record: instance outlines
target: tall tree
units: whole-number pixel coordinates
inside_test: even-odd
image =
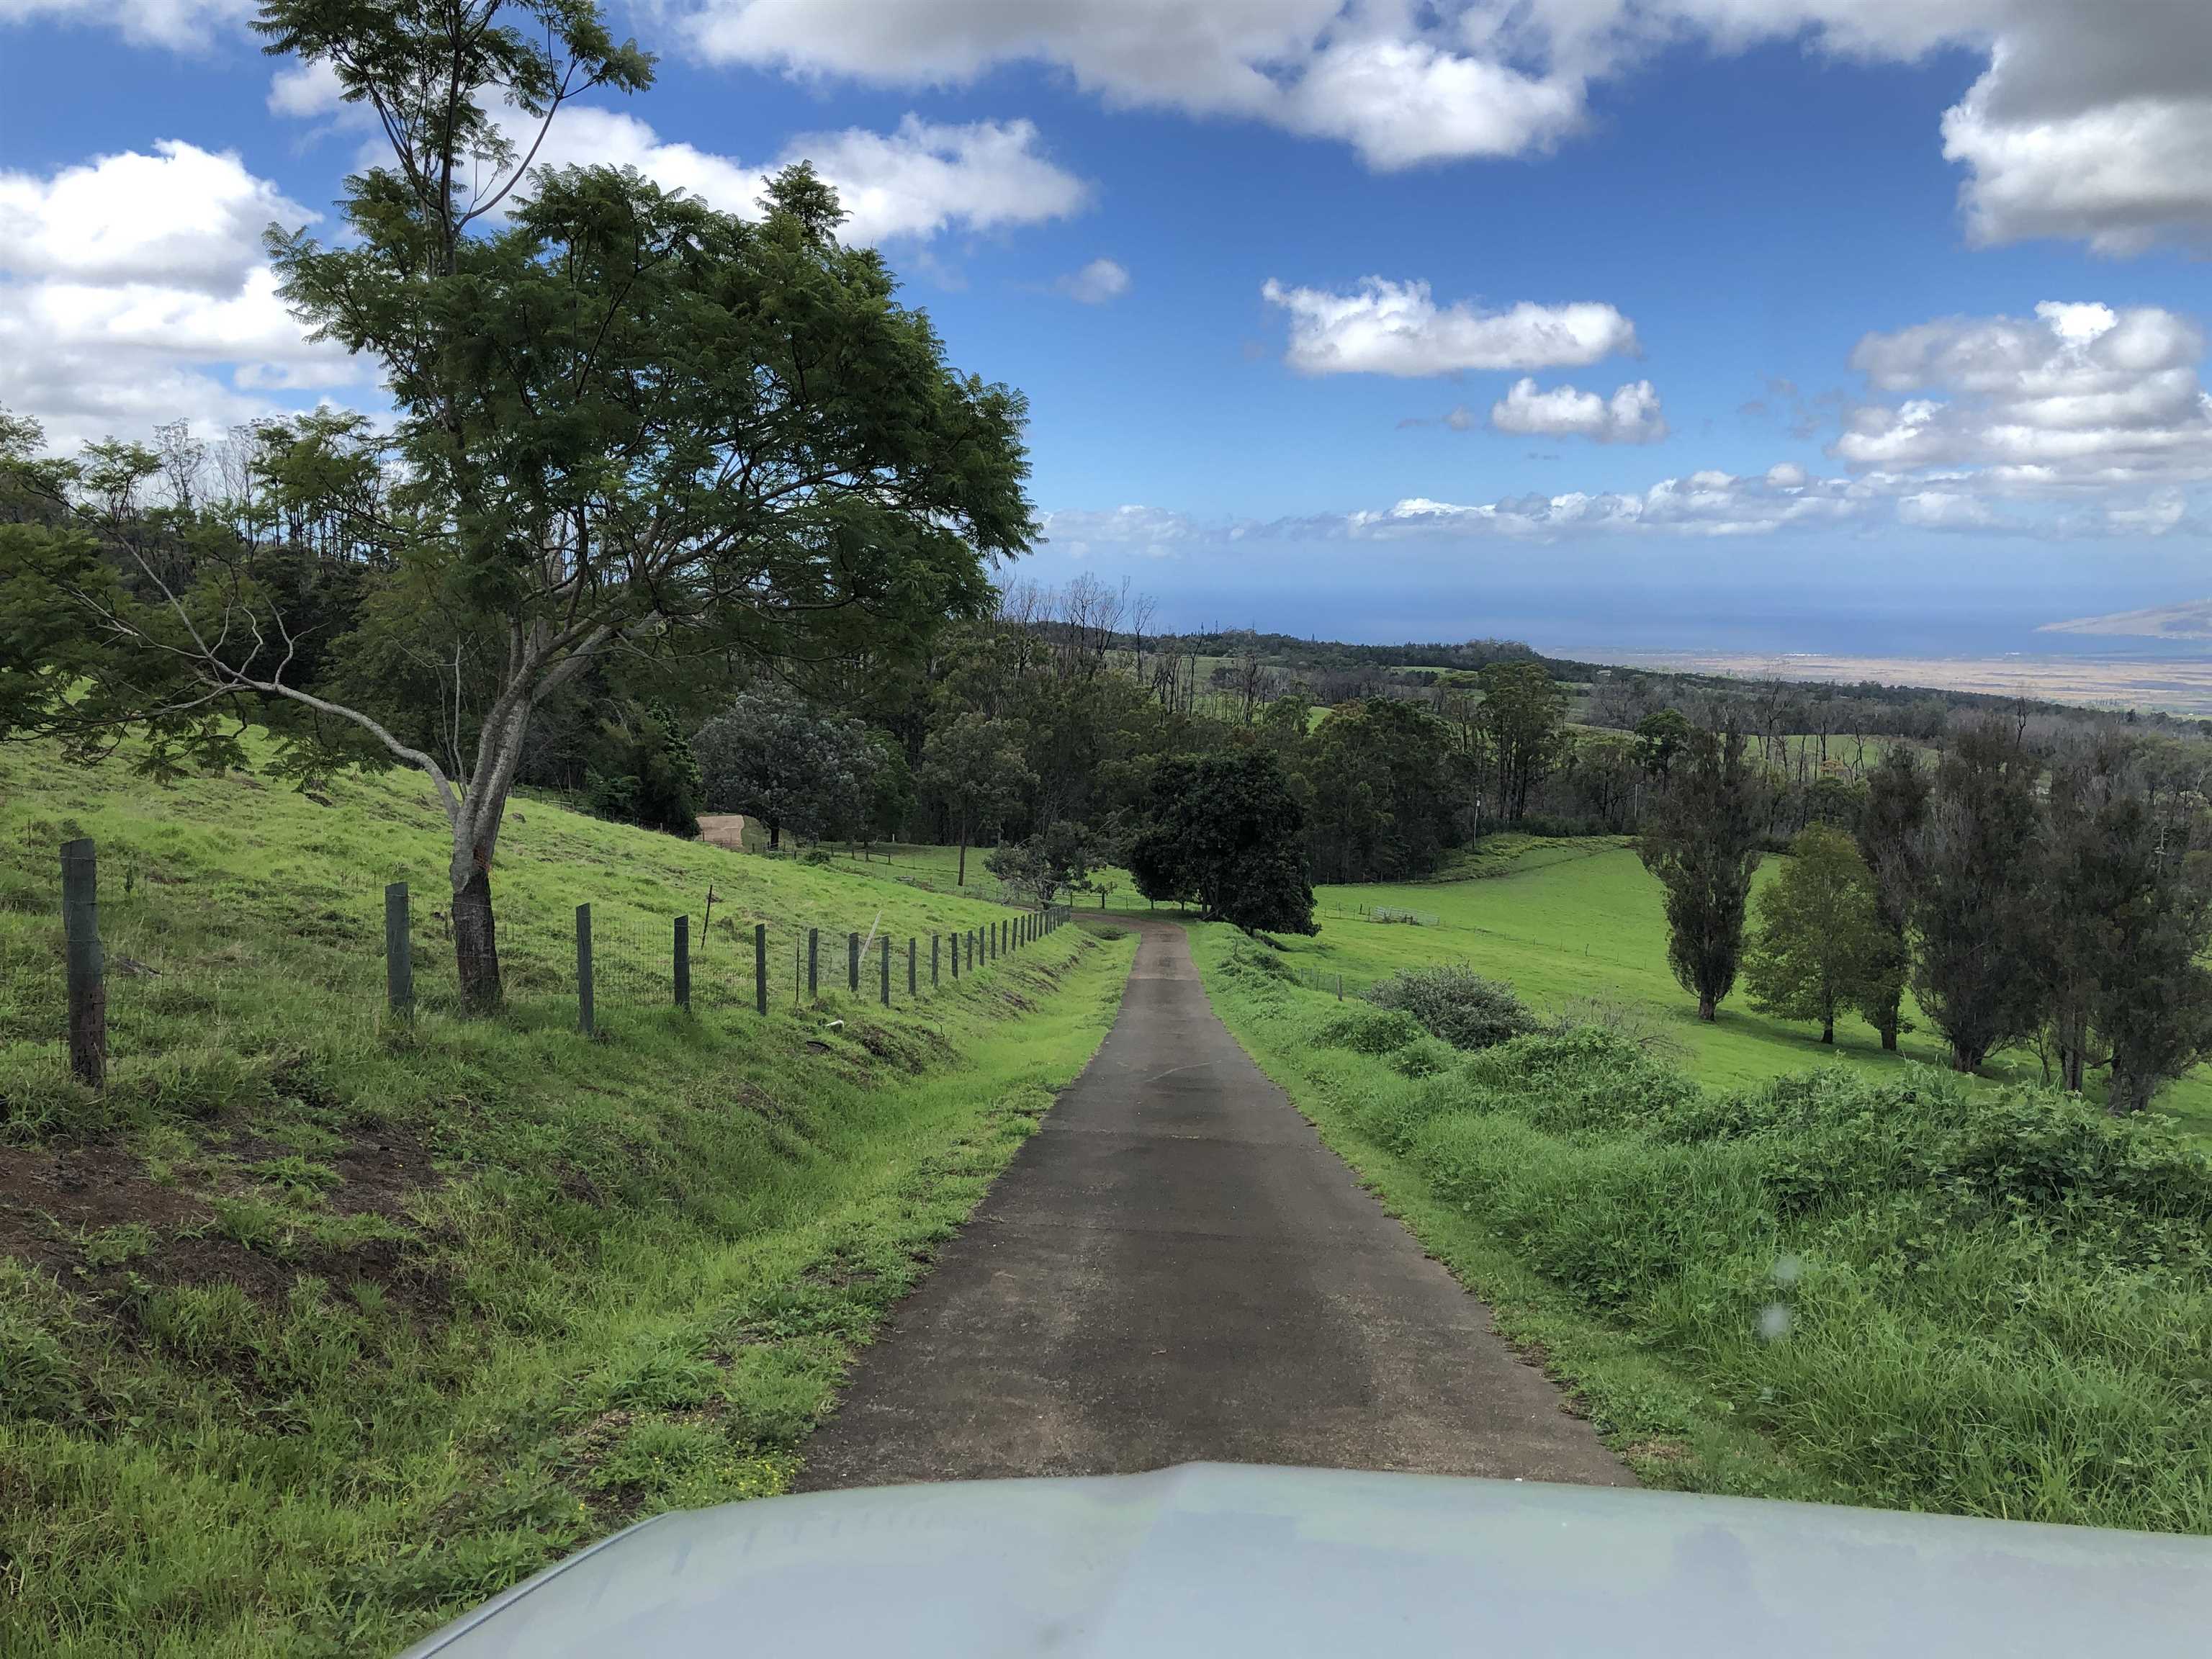
[[[1525,816],[1529,793],[1559,760],[1565,729],[1565,696],[1540,662],[1496,662],[1484,667],[1478,677],[1484,697],[1475,716],[1492,780],[1497,815],[1516,823]]]
[[[1917,873],[1912,927],[1919,945],[1911,981],[1918,1002],[1950,1045],[1954,1069],[1975,1071],[1992,1052],[2036,1031],[2042,1009],[2034,954],[2039,932],[2035,907],[2040,761],[2027,749],[2018,723],[1993,715],[1971,725],[1954,736],[1936,768],[1927,811],[1911,842]]]
[[[2035,910],[2039,931],[2034,957],[2066,1088],[2079,1091],[2100,1042],[2112,1065],[2107,1102],[2116,1114],[2133,1113],[2212,1048],[2212,978],[2201,962],[2212,940],[2212,902],[2202,854],[2194,854],[2189,797],[2169,797],[2161,804],[2150,787],[2138,744],[2108,732],[2063,750],[2051,767],[2042,873]]]
[[[1638,849],[1642,860],[1663,885],[1669,931],[1668,959],[1679,982],[1697,998],[1698,1018],[1711,1022],[1734,985],[1741,960],[1749,889],[1758,864],[1763,818],[1759,790],[1741,732],[1697,732],[1674,763],[1673,787],[1650,811]]]
[[[741,693],[724,713],[706,723],[692,739],[705,799],[713,811],[744,812],[768,825],[770,850],[780,850],[786,829],[817,838],[855,817],[872,788],[879,756],[863,723],[820,711],[784,688],[769,686]]]
[[[388,154],[348,179],[342,240],[271,233],[272,259],[289,306],[319,336],[376,360],[399,413],[389,442],[313,441],[287,459],[286,485],[300,493],[395,472],[400,481],[357,526],[393,568],[390,580],[486,663],[491,689],[447,754],[406,741],[374,703],[328,696],[297,678],[299,629],[234,567],[210,566],[179,588],[102,527],[59,548],[50,584],[76,605],[101,649],[45,682],[46,706],[17,726],[67,731],[88,698],[173,743],[216,747],[208,713],[294,706],[316,742],[343,726],[382,757],[425,772],[449,819],[455,951],[465,998],[482,1008],[501,997],[489,874],[534,710],[611,651],[690,647],[745,659],[915,649],[941,617],[981,611],[988,599],[986,559],[1021,551],[1032,534],[1018,394],[954,374],[926,316],[900,307],[880,257],[837,243],[835,195],[802,167],[773,180],[759,223],[715,212],[611,167],[538,173],[501,124],[516,111],[537,135],[580,92],[646,87],[652,62],[632,44],[615,45],[592,0],[451,0],[383,6],[354,0],[265,0],[258,22],[271,50],[333,71],[343,98],[374,118]]]
[[[1173,759],[1158,768],[1152,786],[1146,823],[1131,844],[1127,863],[1139,890],[1150,899],[1196,900],[1206,919],[1230,921],[1248,932],[1315,933],[1302,811],[1273,750],[1255,745],[1230,752]]]
[[[1857,845],[1873,878],[1876,919],[1881,933],[1881,950],[1862,983],[1859,1011],[1877,1030],[1884,1050],[1896,1051],[1903,1018],[1903,998],[1911,965],[1910,917],[1920,877],[1916,848],[1930,790],[1929,775],[1909,745],[1892,744],[1869,778],[1866,800],[1858,823]]]
[[[975,834],[993,832],[1037,781],[1024,762],[1020,730],[1011,723],[972,713],[961,715],[927,738],[919,781],[940,799],[955,830],[959,848],[957,882],[964,886],[965,856]]]
[[[1881,964],[1885,939],[1876,912],[1873,878],[1850,837],[1831,825],[1814,823],[1800,833],[1791,843],[1790,860],[1756,896],[1757,920],[1744,963],[1745,975],[1755,1007],[1786,1018],[1818,1021],[1823,1044],[1832,1044],[1837,1015],[1863,1000],[1866,980]]]

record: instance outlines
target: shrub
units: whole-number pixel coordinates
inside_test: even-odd
[[[1509,987],[1458,967],[1432,967],[1405,970],[1377,984],[1368,992],[1368,1000],[1382,1008],[1407,1012],[1428,1032],[1462,1050],[1485,1049],[1535,1031],[1539,1021]]]

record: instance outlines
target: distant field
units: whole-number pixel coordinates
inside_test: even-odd
[[[994,848],[972,845],[968,850],[965,885],[960,883],[959,848],[924,843],[878,843],[866,848],[827,842],[822,849],[831,854],[833,866],[896,878],[927,889],[1003,902],[1019,902],[986,868],[985,860]],[[1108,884],[1107,908],[1126,908],[1132,901],[1141,905],[1128,872],[1116,866],[1092,872],[1092,880]],[[1100,897],[1095,893],[1072,896],[1078,908],[1098,908]]]
[[[1492,837],[1455,867],[1462,879],[1403,884],[1327,886],[1316,890],[1318,937],[1281,940],[1291,963],[1322,975],[1344,974],[1349,990],[1407,966],[1452,961],[1512,983],[1525,999],[1548,1012],[1588,997],[1613,1001],[1634,1011],[1683,1048],[1683,1065],[1703,1082],[1724,1086],[1757,1083],[1840,1057],[1874,1068],[1947,1064],[1939,1038],[1924,1028],[1905,1035],[1899,1055],[1884,1054],[1874,1030],[1854,1016],[1839,1020],[1833,1049],[1818,1043],[1816,1027],[1759,1015],[1740,986],[1711,1024],[1702,1024],[1668,969],[1659,888],[1624,841],[1609,838],[1564,841]],[[2196,1128],[2212,1134],[2212,1077],[2201,1069],[2161,1097],[2160,1106]],[[2042,1075],[2034,1055],[2015,1050],[1991,1065],[1990,1076],[2023,1082]],[[1418,922],[1371,921],[1376,908],[1412,914]],[[1769,859],[1758,879],[1771,879],[1779,860]]]
[[[2139,708],[2195,716],[2212,715],[2212,655],[2155,660],[2126,657],[2018,656],[1988,658],[1884,658],[1787,653],[1666,652],[1607,653],[1625,665],[1679,673],[1714,673],[1753,679],[1851,684],[1863,682],[2028,698],[2097,708]]]

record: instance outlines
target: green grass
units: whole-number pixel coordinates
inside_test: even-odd
[[[1474,1056],[1458,1054],[1398,1016],[1296,987],[1274,953],[1214,927],[1200,930],[1197,955],[1213,1004],[1245,1046],[1433,1253],[1494,1305],[1501,1328],[1541,1359],[1650,1484],[2069,1522],[2212,1534],[2212,1163],[2157,1120],[2116,1122],[2091,1103],[2045,1091],[1976,1088],[1946,1074],[1840,1066],[1752,1088],[1712,1091],[1608,1033],[1530,1036]]]
[[[410,1030],[380,1019],[381,884],[413,879],[422,914],[440,890],[441,821],[410,777],[337,781],[321,805],[276,785],[209,777],[159,791],[111,765],[84,773],[24,749],[0,752],[0,1653],[260,1656],[389,1651],[576,1547],[648,1512],[781,1490],[858,1345],[916,1278],[1104,1034],[1133,946],[1067,928],[930,995],[926,937],[1007,913],[886,879],[683,844],[527,802],[511,815],[495,884],[516,1012],[483,1022],[449,1014],[451,966],[418,941],[424,1008]],[[60,1062],[56,843],[81,832],[100,841],[114,996],[115,1066],[101,1095],[68,1082]],[[923,938],[923,996],[882,1009],[869,993],[794,1006],[782,956],[799,926],[868,930]],[[599,1042],[577,1036],[564,974],[573,905],[595,904],[608,942],[639,940],[631,991],[605,1012]],[[679,908],[700,918],[709,883],[718,899],[689,1018],[668,1007],[643,952]],[[774,926],[779,991],[767,1019],[751,1012],[750,921]]]
[[[1942,1066],[1947,1050],[1913,1007],[1907,1013],[1921,1029],[1905,1034],[1898,1054],[1884,1054],[1875,1030],[1854,1015],[1838,1020],[1835,1048],[1823,1048],[1814,1025],[1759,1014],[1741,984],[1712,1023],[1701,1022],[1668,967],[1661,889],[1621,839],[1555,840],[1498,835],[1464,851],[1438,879],[1410,884],[1327,886],[1316,890],[1317,937],[1283,939],[1285,962],[1328,981],[1340,973],[1352,990],[1407,967],[1455,962],[1511,983],[1526,1001],[1548,1013],[1594,999],[1620,1005],[1680,1046],[1681,1063],[1698,1081],[1725,1087],[1755,1084],[1839,1058],[1877,1075],[1898,1076],[1911,1064]],[[2201,1068],[2160,1094],[2157,1108],[2199,1134],[2212,1135],[2212,1068]],[[2016,1050],[1996,1056],[1987,1075],[2004,1083],[2041,1079],[2041,1067],[2033,1054]],[[1369,920],[1376,908],[1415,914],[1422,924]],[[1756,880],[1770,881],[1782,860],[1766,858]]]

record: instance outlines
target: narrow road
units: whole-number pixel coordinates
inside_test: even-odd
[[[1486,1310],[1389,1217],[1221,1024],[1206,1001],[1181,927],[1148,921],[1116,1022],[1097,1054],[862,1359],[839,1413],[809,1443],[800,1490],[996,1476],[1118,1473],[1206,1459],[1633,1485],[1589,1425],[1562,1411],[1559,1390],[1496,1336]]]

